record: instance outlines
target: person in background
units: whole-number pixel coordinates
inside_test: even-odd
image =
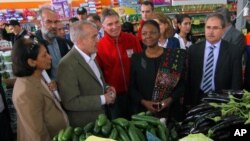
[[[69,117],[70,125],[76,127],[81,125],[85,125],[90,122],[95,120],[99,114],[104,113],[105,109],[109,117],[108,105],[114,103],[116,97],[116,93],[115,88],[111,86],[107,86],[104,80],[102,73],[99,68],[98,64],[95,62],[95,58],[97,49],[96,45],[98,40],[97,37],[98,31],[96,26],[94,23],[86,21],[79,21],[72,24],[70,31],[71,38],[74,44],[74,46],[71,50],[67,55],[63,57],[59,65],[59,69],[57,77],[58,81],[58,85],[63,105]]]
[[[205,20],[205,41],[200,42],[191,46],[188,51],[188,82],[187,80],[188,87],[188,91],[184,97],[184,101],[188,109],[199,104],[201,99],[202,98],[213,92],[218,93],[222,93],[223,89],[242,90],[242,73],[241,69],[242,63],[241,59],[242,55],[241,50],[238,46],[232,44],[222,39],[226,25],[224,18],[221,14],[214,13],[207,16]]]
[[[19,22],[20,21],[14,20],[10,20],[9,23],[9,30],[15,35],[11,37],[13,38],[11,40],[13,45],[18,39],[24,38],[23,37],[28,34],[27,30],[23,29]]]
[[[186,51],[182,49],[178,48],[163,48],[158,45],[158,42],[161,35],[160,30],[160,26],[156,21],[152,20],[148,20],[143,23],[142,29],[142,42],[148,47],[141,53],[137,54],[133,54],[131,61],[131,75],[129,91],[130,95],[131,106],[130,111],[134,114],[144,111],[148,110],[154,113],[154,115],[158,117],[173,118],[176,120],[181,120],[182,115],[181,114],[180,101],[180,97],[184,95],[185,89],[185,79],[184,75],[185,73]]]
[[[96,24],[98,31],[98,37],[97,35],[98,39],[101,39],[104,35],[104,29],[103,31],[101,20],[99,15],[98,14],[94,14],[92,13],[87,16],[87,20]]]
[[[10,125],[10,115],[8,109],[8,107],[6,99],[4,90],[2,86],[2,76],[0,73],[0,136],[1,140],[6,141],[14,141],[13,133]]]
[[[57,25],[57,36],[61,38],[65,38],[65,33],[64,24],[61,22],[60,21]]]
[[[8,25],[5,21],[0,21],[0,30],[2,33],[2,37],[4,40],[11,41],[11,37],[14,36],[13,33],[7,33],[7,30],[6,29]]]
[[[191,17],[185,14],[180,14],[182,15],[176,15],[177,21],[177,29],[178,29],[176,34],[173,36],[176,37],[178,40],[179,38],[180,46],[182,49],[186,49],[190,47],[192,45],[191,28]]]
[[[167,15],[164,15],[164,13],[158,12],[156,12],[153,19],[160,25],[160,33],[161,35],[158,42],[158,45],[164,48],[180,48],[180,43],[178,39],[174,37],[173,38],[174,32],[174,31],[171,20]]]
[[[172,23],[175,33],[177,32],[178,27],[176,15],[174,16],[173,17],[171,21],[172,21]]]
[[[245,50],[245,38],[243,34],[232,25],[231,20],[231,15],[228,9],[223,7],[224,8],[219,8],[214,12],[216,12],[222,15],[225,19],[226,24],[225,31],[223,34],[222,39],[227,41],[235,45],[239,46],[243,54]]]
[[[12,52],[13,72],[16,77],[16,81],[14,86],[12,99],[15,108],[17,112],[17,141],[51,141],[54,136],[57,135],[60,130],[68,126],[68,119],[66,114],[53,94],[52,91],[56,89],[56,84],[53,82],[46,84],[42,77],[42,71],[51,68],[51,57],[48,53],[44,45],[35,41],[29,40],[31,39],[22,38],[15,43]]]
[[[132,33],[134,35],[135,35],[134,28],[133,24],[129,22],[124,22],[122,25],[122,30],[123,32]]]
[[[77,10],[77,18],[80,20],[86,20],[87,18],[87,10],[83,7],[79,7]]]
[[[112,118],[116,118],[120,117],[129,118],[128,105],[128,87],[130,75],[130,60],[133,53],[141,52],[142,49],[138,40],[134,35],[127,33],[121,31],[121,25],[118,13],[111,9],[103,9],[101,18],[103,28],[105,33],[103,38],[99,39],[98,45],[97,60],[100,67],[103,72],[105,80],[108,84],[114,86],[117,92],[117,96],[115,104],[111,106],[111,110]]]
[[[78,21],[80,20],[76,17],[73,17],[69,19],[68,30],[74,22]],[[68,33],[70,32],[66,33],[65,37],[66,36],[65,38],[70,41],[71,41],[70,37],[70,33]]]
[[[137,36],[140,42],[141,42],[141,31],[143,23],[148,20],[153,18],[154,10],[154,4],[150,1],[145,1],[141,4],[141,8],[140,10],[142,18],[139,24],[138,33],[137,31]],[[142,43],[141,44],[144,50],[144,47]]]
[[[48,70],[47,71],[52,80],[55,80],[58,66],[60,60],[64,55],[68,53],[72,46],[72,44],[68,44],[65,40],[66,39],[58,38],[57,35],[57,26],[59,22],[58,18],[57,13],[49,8],[45,7],[43,7],[38,11],[41,21],[41,30],[39,30],[36,32],[36,36],[38,40],[44,44],[49,54],[51,55],[52,59],[52,67]]]

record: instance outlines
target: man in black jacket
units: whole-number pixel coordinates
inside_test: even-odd
[[[44,7],[39,10],[39,14],[41,21],[41,30],[39,30],[36,32],[36,36],[39,41],[45,44],[46,47],[49,54],[51,55],[52,59],[52,66],[48,73],[51,78],[51,79],[55,80],[59,61],[71,48],[74,45],[70,44],[66,44],[68,43],[63,39],[56,37],[57,35],[57,25],[59,22],[56,12],[46,7]]]
[[[20,21],[14,20],[10,20],[9,23],[9,30],[15,35],[11,37],[11,41],[13,45],[15,42],[16,41],[19,39],[23,38],[24,36],[28,34],[27,30],[23,29],[19,22]]]

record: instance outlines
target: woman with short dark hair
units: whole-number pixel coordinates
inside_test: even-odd
[[[46,69],[50,69],[51,65],[51,58],[43,44],[24,38],[17,41],[14,45],[12,53],[13,71],[14,74],[17,78],[14,86],[12,99],[17,112],[17,133],[18,141],[50,141],[58,133],[60,129],[65,128],[68,124],[68,120],[66,115],[62,109],[59,103],[55,98],[49,87],[47,85],[42,78],[42,71]]]

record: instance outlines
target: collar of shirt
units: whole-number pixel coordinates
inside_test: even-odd
[[[164,48],[168,47],[167,46],[168,40],[167,38],[163,44],[161,44],[158,40],[158,45]]]
[[[85,53],[82,51],[75,45],[76,50],[77,50],[84,59],[85,61],[89,63],[89,62],[94,60],[96,56],[96,53],[91,54],[90,56]]]
[[[206,47],[206,49],[210,49],[211,46],[215,46],[214,50],[215,49],[216,49],[220,47],[221,41],[222,40],[218,41],[217,43],[213,44],[209,43],[211,42],[206,41],[205,49]]]
[[[22,28],[21,32],[16,36],[20,36],[24,31]]]

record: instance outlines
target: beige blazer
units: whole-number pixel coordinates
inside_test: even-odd
[[[84,59],[76,49],[72,48],[61,60],[59,64],[57,76],[58,85],[59,91],[62,101],[62,103],[69,118],[70,125],[75,126],[82,126],[91,121],[95,121],[95,120],[100,113],[104,113],[104,109],[101,103],[100,95],[104,94],[104,89],[98,80],[96,76]],[[102,82],[105,88],[105,83],[101,72],[100,70]]]
[[[67,127],[67,123],[60,105],[56,104],[49,90],[44,87],[40,79],[36,78],[33,75],[28,77],[19,77],[17,78],[14,86],[13,95],[12,99],[17,112],[17,135],[18,141],[49,141],[58,133],[60,129]]]

